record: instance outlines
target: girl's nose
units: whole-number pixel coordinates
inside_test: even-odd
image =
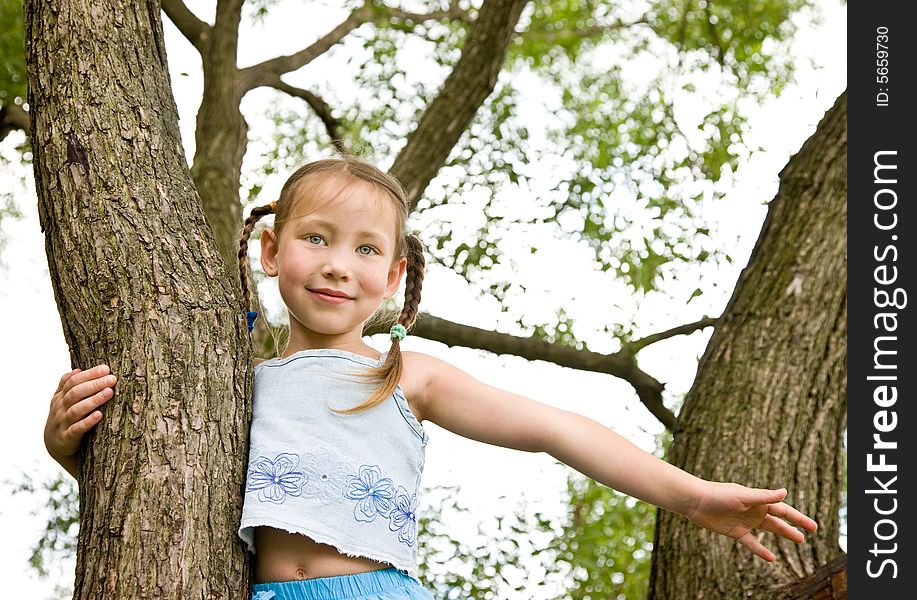
[[[350,261],[351,259],[348,252],[334,249],[326,253],[325,257],[326,259],[322,269],[322,274],[327,277],[346,280],[350,277],[351,271]]]

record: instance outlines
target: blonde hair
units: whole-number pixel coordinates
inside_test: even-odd
[[[269,204],[253,208],[243,227],[238,255],[244,304],[246,311],[250,310],[251,302],[248,256],[248,241],[256,224],[263,216],[275,214],[275,231],[278,235],[293,213],[296,198],[308,197],[308,192],[318,189],[329,179],[342,179],[346,182],[368,182],[393,201],[396,217],[396,256],[407,258],[404,305],[396,322],[409,331],[417,317],[425,266],[422,243],[417,236],[405,233],[405,225],[409,212],[409,204],[403,187],[393,176],[364,161],[346,155],[341,157],[310,162],[296,170],[285,183],[277,200]],[[353,414],[379,405],[392,395],[400,381],[403,369],[399,338],[393,338],[391,348],[384,363],[364,375],[379,385],[368,400],[353,408],[334,411],[344,414]]]

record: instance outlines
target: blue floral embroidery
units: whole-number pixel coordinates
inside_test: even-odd
[[[265,456],[260,457],[252,462],[249,469],[247,491],[258,491],[258,496],[260,500],[279,504],[283,503],[287,496],[299,496],[306,477],[302,472],[295,470],[299,463],[299,456],[295,454],[281,453],[273,460]]]
[[[343,492],[348,499],[359,501],[354,509],[354,516],[358,521],[367,522],[373,522],[377,515],[388,518],[393,508],[394,490],[393,481],[389,478],[382,478],[380,468],[374,465],[362,465],[358,476],[350,475],[347,478],[348,489]]]
[[[379,467],[375,465],[361,465],[358,475],[347,475],[347,488],[344,492],[344,496],[358,502],[353,511],[355,519],[364,522],[373,522],[378,515],[389,520],[388,526],[390,530],[398,533],[398,541],[412,547],[416,538],[416,517],[417,499],[416,494],[411,494],[403,487],[399,486],[396,491],[391,478],[383,478]]]
[[[391,513],[389,528],[393,531],[397,531],[399,540],[409,546],[413,546],[414,541],[416,537],[416,517],[417,499],[416,494],[409,494],[403,487],[399,487],[395,500],[395,505]]]

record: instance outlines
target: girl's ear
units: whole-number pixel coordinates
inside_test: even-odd
[[[266,228],[262,231],[261,238],[261,263],[264,271],[269,277],[277,276],[278,272],[276,264],[276,258],[278,249],[277,238],[272,228]]]
[[[402,257],[397,262],[393,263],[388,275],[387,283],[384,298],[389,298],[395,294],[406,271],[407,259],[406,257]]]

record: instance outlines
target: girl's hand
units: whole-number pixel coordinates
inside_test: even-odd
[[[44,441],[49,454],[69,472],[74,478],[78,477],[78,465],[76,454],[84,435],[102,420],[102,412],[97,409],[114,396],[113,386],[117,383],[115,376],[109,374],[110,370],[107,365],[102,364],[86,371],[76,369],[64,374],[61,378],[58,387],[51,400],[49,412],[44,433]]]
[[[759,529],[771,532],[797,543],[804,542],[805,535],[794,527],[801,527],[812,533],[818,528],[815,521],[783,502],[787,494],[787,489],[772,490],[749,488],[741,485],[730,483],[707,482],[704,491],[693,508],[685,515],[700,526],[735,539],[765,561],[774,561],[775,555],[758,541],[752,530]]]

